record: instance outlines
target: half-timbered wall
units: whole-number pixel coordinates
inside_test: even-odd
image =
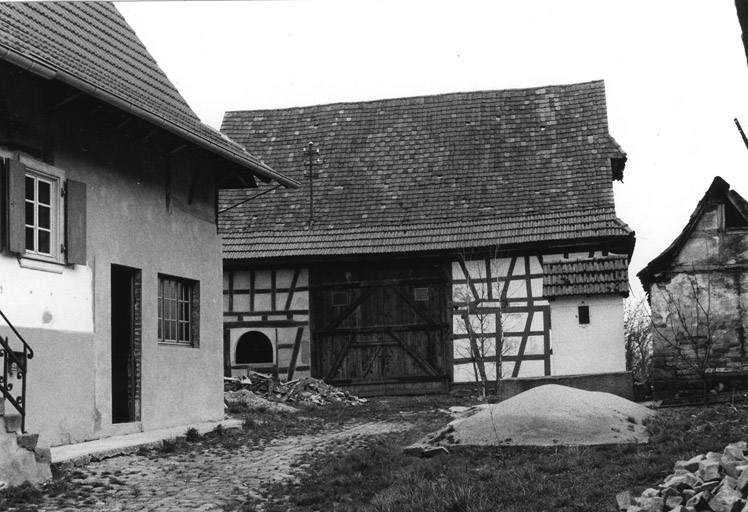
[[[623,332],[623,298],[619,295],[593,295],[547,298],[543,296],[543,262],[603,257],[599,252],[560,254],[452,262],[453,323],[453,382],[468,382],[480,380],[479,369],[472,354],[477,349],[483,360],[487,379],[496,379],[498,361],[500,379],[512,378],[601,373],[625,371]]]
[[[477,367],[472,356],[471,341],[472,336],[484,361],[487,379],[494,380],[497,376],[497,362],[500,355],[500,378],[542,376],[551,374],[550,349],[550,305],[542,296],[543,275],[541,262],[537,256],[519,256],[521,257],[452,262],[453,284],[453,378],[455,382],[466,382],[478,380]],[[504,341],[497,354],[497,339]]]
[[[226,364],[225,373],[232,375],[245,374],[248,369],[275,374],[290,380],[310,374],[309,297],[308,271],[304,269],[268,269],[264,270],[225,270],[224,275],[224,357]]]

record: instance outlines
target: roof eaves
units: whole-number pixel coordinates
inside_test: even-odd
[[[730,185],[720,177],[716,176],[709,188],[697,205],[690,217],[688,222],[681,232],[665,250],[651,261],[641,270],[637,274],[645,291],[648,292],[655,275],[666,268],[673,260],[678,252],[687,241],[707,207],[720,197],[726,197],[730,189]]]
[[[228,160],[289,188],[298,188],[300,183],[277,172],[242,149],[245,154],[235,153],[214,143],[209,140],[133,103],[94,85],[81,78],[42,61],[39,57],[31,58],[5,45],[0,42],[0,60],[4,60],[16,65],[47,80],[56,79],[126,112],[130,113],[195,144]]]

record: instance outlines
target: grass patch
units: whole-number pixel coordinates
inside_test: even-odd
[[[193,427],[191,427],[186,430],[185,437],[186,441],[192,443],[199,442],[201,438],[201,436],[197,429]]]
[[[364,447],[343,453],[334,451],[303,461],[310,466],[297,483],[272,485],[267,490],[271,499],[264,509],[303,512],[320,510],[380,512],[413,512],[427,510],[438,512],[480,512],[484,511],[523,512],[550,510],[563,512],[616,511],[615,494],[628,489],[637,495],[646,488],[655,486],[671,473],[674,461],[710,451],[721,451],[728,443],[748,439],[748,406],[717,405],[705,408],[697,407],[662,410],[646,423],[651,437],[650,443],[594,447],[498,447],[464,448],[452,454],[432,459],[421,459],[403,455],[401,448],[428,432],[428,413],[415,431],[369,438]],[[446,421],[443,416],[431,424],[432,430],[443,427]],[[260,501],[248,500],[247,506],[257,505]]]

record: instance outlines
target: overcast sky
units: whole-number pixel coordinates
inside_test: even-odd
[[[617,214],[637,232],[637,244],[630,270],[632,277],[674,240],[714,177],[720,175],[744,196],[748,198],[748,153],[732,120],[737,117],[748,131],[748,67],[740,38],[740,31],[733,0],[630,0],[623,2],[569,0],[515,1],[302,0],[298,1],[125,2],[116,4],[169,78],[204,122],[218,129],[225,111],[286,107],[465,91],[530,87],[605,79],[610,131],[629,155],[623,184],[615,183]]]

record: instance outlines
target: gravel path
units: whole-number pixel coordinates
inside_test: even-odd
[[[61,506],[55,498],[49,498],[39,506],[39,511],[76,511],[85,510],[108,511],[143,511],[222,510],[235,507],[245,501],[249,496],[260,497],[259,490],[263,484],[294,479],[296,474],[305,469],[301,461],[305,455],[324,452],[336,448],[352,449],[364,443],[366,437],[405,430],[411,427],[410,423],[377,421],[332,427],[318,434],[297,436],[274,440],[259,447],[241,446],[231,450],[221,447],[212,447],[172,456],[149,457],[140,455],[126,455],[91,463],[76,469],[76,481],[81,482],[82,497],[68,500]]]

